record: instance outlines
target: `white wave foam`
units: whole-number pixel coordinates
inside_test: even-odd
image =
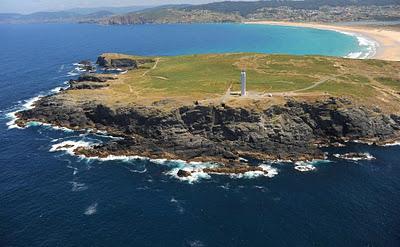
[[[73,184],[72,185],[71,191],[76,192],[84,191],[88,189],[88,185],[87,187],[86,184],[73,181],[69,183]]]
[[[177,210],[180,214],[182,214],[186,211],[185,210],[182,205],[182,203],[173,197],[170,200],[170,202],[176,206]]]
[[[124,138],[123,137],[119,137],[110,135],[105,131],[97,131],[94,135],[101,137],[107,138],[115,140],[124,140]]]
[[[307,172],[316,170],[316,167],[310,164],[301,164],[297,165],[293,168],[301,172]]]
[[[145,168],[142,170],[131,169],[127,167],[124,168],[128,169],[129,172],[142,174],[147,172],[147,169]]]
[[[199,240],[192,240],[194,241],[189,241],[188,244],[190,247],[204,247],[205,245],[204,243]]]
[[[88,207],[87,208],[84,213],[84,214],[89,216],[92,215],[96,214],[97,212],[98,203],[96,203],[98,202],[94,203]]]
[[[64,151],[71,155],[75,155],[74,152],[75,149],[79,147],[89,147],[94,144],[89,142],[83,141],[63,141],[65,142],[58,143],[51,146],[50,152]]]
[[[68,72],[67,75],[71,77],[76,76],[80,75],[79,74],[79,73],[72,71]]]
[[[141,160],[149,160],[149,158],[138,156],[122,156],[110,155],[104,158],[98,157],[86,157],[84,158],[90,160],[107,161],[118,161],[116,160],[123,161]]]
[[[24,129],[15,124],[18,119],[16,115],[19,112],[32,109],[34,108],[35,103],[47,95],[52,94],[58,93],[62,90],[68,88],[70,86],[65,86],[63,87],[57,87],[48,91],[48,93],[43,94],[39,94],[39,95],[24,101],[24,103],[20,106],[18,106],[16,110],[12,112],[6,114],[6,117],[11,120],[5,124],[8,126],[8,129],[15,129],[13,128]],[[65,128],[58,128],[63,130],[68,130]],[[57,127],[52,127],[56,129],[57,129]],[[43,124],[41,125],[45,125],[47,124]],[[35,125],[35,123],[32,124]],[[38,125],[37,122],[36,125]]]
[[[57,87],[51,90],[49,91],[52,93],[58,93],[64,88],[62,87]]]
[[[70,85],[62,87],[57,87],[53,89],[50,90],[51,95],[52,94],[56,94],[62,91],[63,90],[67,89],[69,86]]]
[[[87,160],[110,161],[118,161],[146,160],[156,164],[163,165],[171,167],[171,169],[164,173],[181,181],[187,182],[191,184],[198,182],[204,179],[210,179],[211,175],[203,171],[206,168],[214,168],[219,166],[218,164],[205,162],[188,162],[181,160],[153,159],[147,157],[137,156],[122,156],[110,155],[105,158],[99,157],[86,157],[82,155],[78,156]],[[245,178],[249,179],[263,176],[272,178],[278,174],[278,170],[269,165],[263,164],[258,167],[262,168],[262,171],[251,171],[240,174],[218,174],[221,175],[227,175],[233,178]],[[60,151],[65,151],[71,155],[75,155],[73,151],[74,150],[79,147],[89,147],[95,144],[95,143],[80,141],[67,141],[52,145],[51,152]],[[192,174],[187,177],[179,177],[178,174],[179,170],[190,172]],[[147,172],[147,169],[141,170],[134,170],[130,169],[131,172],[139,173],[143,173]]]
[[[45,127],[49,129],[59,130],[70,133],[70,132],[74,132],[74,130],[64,127],[57,126],[46,123],[44,123],[36,121],[32,121],[27,123],[27,127],[33,127],[40,126]]]
[[[218,186],[219,187],[225,190],[229,190],[230,189],[230,185],[231,184],[227,183],[226,184]]]
[[[261,190],[266,188],[263,186],[256,185],[252,187],[255,187],[253,188],[261,189]]]
[[[171,167],[172,168],[164,173],[167,175],[173,177],[181,181],[184,181],[192,184],[201,180],[211,178],[210,174],[204,172],[204,168],[214,168],[219,166],[218,164],[205,162],[188,162],[181,160],[153,159],[140,156],[122,156],[110,155],[104,158],[100,157],[86,157],[82,155],[77,156],[85,160],[111,161],[117,161],[115,160],[123,161],[142,160],[146,160],[156,164],[163,165]],[[233,174],[229,173],[225,174],[217,174],[220,175],[227,175],[233,178],[245,178],[249,179],[262,176],[272,178],[278,174],[278,170],[270,165],[263,164],[259,166],[263,171],[251,171],[240,174]],[[63,142],[52,145],[50,152],[63,151],[71,155],[75,155],[74,150],[79,147],[85,147],[87,148],[97,144],[93,142],[79,141],[65,141]],[[191,176],[183,177],[178,176],[179,170],[190,172]],[[134,170],[130,169],[131,172],[139,173],[143,173],[147,172],[147,169],[141,170]]]
[[[8,126],[8,129],[13,129],[15,128],[22,129],[22,128],[15,124],[18,119],[16,115],[19,112],[26,110],[32,109],[34,108],[34,104],[43,97],[44,97],[43,95],[39,95],[37,96],[24,101],[26,102],[25,103],[15,111],[6,114],[6,117],[10,119],[10,121],[5,124]]]
[[[205,179],[209,179],[212,177],[211,176],[203,171],[203,169],[208,168],[212,168],[217,166],[217,164],[212,163],[190,162],[188,163],[184,161],[177,161],[179,160],[169,161],[165,160],[161,159],[162,160],[150,160],[155,163],[160,164],[171,166],[173,167],[171,170],[166,172],[165,174],[175,178],[179,180],[187,182],[191,184],[198,182],[201,180]],[[185,177],[180,177],[177,175],[180,169],[181,170],[187,171],[191,173],[191,176]]]
[[[294,169],[298,170],[296,171],[305,172],[314,171],[318,168],[316,167],[318,164],[325,163],[329,163],[332,161],[328,160],[315,160],[311,161],[299,161],[295,162],[295,166]]]
[[[78,172],[78,168],[70,166],[67,166],[68,168],[73,169],[73,176],[75,176]]]
[[[8,127],[8,129],[22,129],[22,128],[15,124],[18,119],[16,115],[16,114],[18,111],[15,112],[8,113],[7,112],[6,117],[11,120],[6,123],[6,124]]]
[[[396,141],[398,142],[389,143],[382,145],[386,147],[393,146],[400,146],[400,141]]]
[[[376,53],[379,46],[379,45],[376,41],[359,34],[349,32],[341,31],[336,31],[346,35],[354,37],[357,39],[359,47],[361,51],[354,52],[350,52],[349,54],[345,56],[346,58],[361,59],[365,59],[374,57]]]
[[[350,142],[364,144],[372,146],[370,145],[374,145],[374,142],[367,141],[363,140],[353,140]]]
[[[239,156],[239,161],[246,162],[248,162],[248,160],[244,158],[240,157]]]
[[[39,95],[37,96],[27,100],[23,105],[24,110],[32,109],[34,108],[34,104],[43,97],[43,95]]]
[[[58,71],[58,72],[62,72],[64,70],[65,66],[66,65],[61,65]]]
[[[99,144],[99,141],[95,142],[81,141],[83,140],[77,141],[68,140],[60,143],[53,144],[50,149],[49,151],[51,152],[64,151],[67,153],[72,156],[77,156],[81,158],[86,160],[91,161],[95,160],[104,162],[107,161],[123,161],[144,160],[148,160],[154,163],[157,163],[162,164],[168,160],[164,159],[151,159],[146,157],[138,156],[124,156],[110,155],[104,158],[102,157],[87,157],[83,155],[76,155],[74,152],[75,149],[81,147],[89,148]],[[145,169],[141,171],[136,170],[132,170],[132,172],[143,173],[144,173],[148,170]]]
[[[369,153],[361,153],[357,155],[359,156],[353,157],[349,154],[335,154],[333,155],[335,158],[349,160],[355,161],[368,160],[372,160],[377,159]]]
[[[269,165],[263,164],[257,167],[263,168],[262,169],[262,171],[250,171],[240,174],[226,174],[224,175],[228,175],[232,178],[240,178],[251,179],[263,176],[271,178],[276,176],[278,174],[278,170]]]
[[[349,54],[344,57],[349,58],[355,59],[361,57],[363,53],[361,52],[350,52]]]
[[[76,70],[75,71],[83,73],[82,72],[88,71],[82,68],[78,67],[74,69]]]

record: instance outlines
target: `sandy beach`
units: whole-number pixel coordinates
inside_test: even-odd
[[[258,21],[256,22],[245,22],[245,24],[277,25],[286,26],[304,27],[320,29],[336,31],[349,33],[369,39],[375,41],[378,45],[376,52],[369,57],[369,58],[385,60],[392,61],[400,61],[400,31],[395,30],[386,28],[383,26],[349,26],[328,24],[306,23],[281,22],[269,21]]]

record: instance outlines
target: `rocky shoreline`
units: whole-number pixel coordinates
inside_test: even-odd
[[[107,75],[87,74],[69,82],[71,87],[57,94],[44,97],[37,102],[34,108],[17,113],[17,125],[22,127],[32,120],[75,130],[90,129],[97,131],[106,131],[111,135],[122,137],[122,140],[112,140],[106,143],[88,148],[80,147],[74,150],[75,154],[90,157],[106,158],[110,155],[119,156],[143,156],[156,159],[177,159],[186,161],[217,162],[225,165],[225,167],[210,170],[210,173],[243,173],[249,171],[257,171],[261,169],[246,165],[244,167],[242,159],[308,161],[316,159],[325,159],[321,146],[337,146],[349,141],[363,141],[380,145],[398,140],[400,136],[400,116],[384,114],[377,108],[371,109],[353,104],[350,100],[343,98],[331,98],[311,103],[288,99],[286,103],[281,105],[274,105],[262,110],[240,107],[232,107],[225,105],[182,105],[170,110],[162,109],[155,106],[132,105],[115,109],[94,101],[80,102],[68,101],[62,96],[70,90],[89,90],[105,86],[115,80],[114,76]],[[119,61],[108,61],[99,57],[98,62],[105,67],[114,68],[135,69],[140,62],[123,60]],[[181,172],[180,176],[189,176],[186,172]]]

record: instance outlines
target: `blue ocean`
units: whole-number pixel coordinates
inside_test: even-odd
[[[52,152],[59,142],[88,143],[101,141],[108,138],[37,125],[24,129],[11,128],[10,124],[12,112],[28,107],[35,97],[51,93],[54,88],[66,86],[64,82],[79,75],[73,64],[84,59],[95,60],[98,55],[105,52],[117,52],[141,55],[172,55],[197,53],[250,52],[329,55],[334,56],[345,56],[370,52],[372,47],[361,46],[359,37],[328,31],[289,27],[230,24],[113,26],[66,24],[48,24],[44,25],[0,25],[0,234],[0,246],[244,246],[400,246],[400,146],[377,147],[354,143],[344,148],[328,148],[329,153],[366,152],[377,159],[361,161],[343,161],[330,156],[330,161],[308,164],[309,171],[297,171],[291,163],[269,163],[265,164],[273,173],[268,177],[252,175],[241,177],[217,176],[200,176],[192,181],[182,181],[171,175],[171,171],[184,165],[177,161],[133,159],[99,161],[82,159],[70,155],[68,151]]]

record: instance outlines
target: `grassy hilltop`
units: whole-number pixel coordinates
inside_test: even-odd
[[[133,104],[173,107],[198,101],[202,104],[219,104],[223,102],[227,104],[238,105],[250,104],[254,106],[283,102],[286,96],[307,100],[313,100],[324,97],[333,96],[343,96],[351,98],[354,102],[366,105],[378,105],[390,111],[396,111],[400,102],[400,62],[390,62],[375,60],[359,60],[329,57],[312,56],[271,55],[247,53],[237,53],[235,54],[216,54],[161,57],[152,57],[154,62],[142,64],[135,70],[131,70],[127,73],[119,76],[117,80],[110,81],[110,87],[92,90],[70,90],[60,97],[66,97],[70,100],[86,101],[91,100],[98,101],[110,106],[121,106]],[[239,91],[240,85],[240,69],[246,69],[247,73],[248,96],[244,97],[232,96],[230,92]],[[109,58],[131,58],[138,59],[146,57],[131,56],[118,54],[104,54]]]

